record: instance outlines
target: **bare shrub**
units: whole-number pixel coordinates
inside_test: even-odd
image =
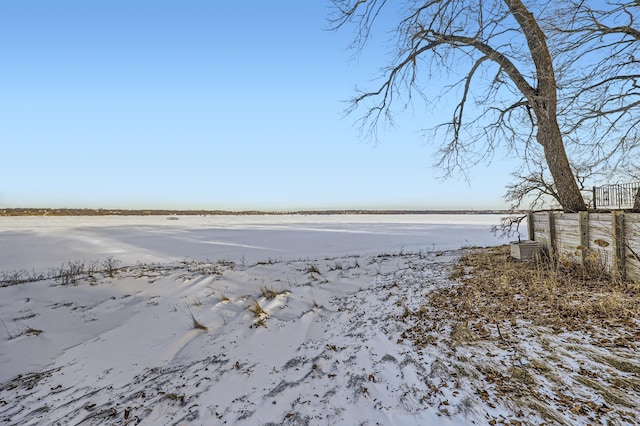
[[[111,256],[107,258],[102,262],[102,266],[105,272],[110,278],[114,277],[115,271],[116,273],[121,262],[117,259],[116,259],[112,256]]]
[[[65,285],[75,284],[78,278],[85,274],[85,260],[77,260],[75,261],[69,261],[64,263],[57,269],[55,274],[55,278],[60,284]]]
[[[40,272],[36,272],[35,269],[30,271],[24,269],[20,269],[22,270],[7,271],[0,273],[0,287],[4,287],[16,285],[30,282],[41,281],[49,278],[49,274]]]

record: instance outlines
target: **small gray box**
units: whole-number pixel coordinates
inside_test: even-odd
[[[513,258],[520,260],[528,260],[534,258],[536,254],[540,251],[541,247],[540,243],[536,241],[524,240],[526,241],[514,242],[510,242],[510,253]]]

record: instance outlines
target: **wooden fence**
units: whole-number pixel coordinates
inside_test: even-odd
[[[640,213],[626,213],[622,211],[615,211],[611,213],[591,213],[587,212],[573,213],[549,212],[530,212],[528,216],[528,223],[529,239],[537,241],[548,250],[551,255],[567,258],[582,263],[589,256],[597,256],[613,274],[617,274],[630,280],[640,282]]]

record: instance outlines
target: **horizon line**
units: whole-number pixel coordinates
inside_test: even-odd
[[[497,209],[330,209],[286,210],[232,210],[210,209],[120,209],[98,208],[31,208],[14,207],[16,208],[0,208],[0,216],[113,216],[117,215],[124,216],[130,215],[135,216],[143,216],[180,215],[184,216],[201,215],[307,215],[378,214],[382,215],[387,214],[520,214],[527,210]]]

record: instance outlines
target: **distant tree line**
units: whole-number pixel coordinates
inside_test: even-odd
[[[396,215],[403,214],[501,214],[511,212],[512,210],[389,210],[326,210],[282,211],[260,211],[256,210],[246,211],[202,210],[165,210],[147,209],[143,210],[127,209],[85,209],[63,208],[58,209],[36,208],[8,208],[0,210],[0,216],[172,216],[183,215],[188,216],[199,215],[203,216],[210,215],[341,215],[392,214]]]

